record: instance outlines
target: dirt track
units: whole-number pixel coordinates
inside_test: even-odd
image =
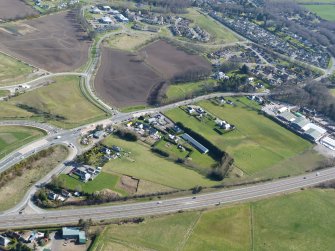
[[[5,52],[31,64],[42,68],[52,72],[57,72],[70,71],[78,68],[86,62],[88,57],[88,51],[90,43],[86,38],[86,34],[76,22],[72,12],[64,12],[22,22],[18,22],[15,27],[4,30],[0,30],[0,50]]]
[[[138,61],[136,55],[129,52],[106,48],[103,48],[102,59],[100,68],[99,68],[97,76],[95,80],[95,87],[98,95],[106,102],[118,107],[146,104],[148,96],[152,87],[164,80],[156,73],[152,70],[144,63]]]
[[[30,16],[38,14],[38,12],[28,5],[21,0],[0,0],[0,19],[6,20],[13,19],[24,18],[22,17]]]

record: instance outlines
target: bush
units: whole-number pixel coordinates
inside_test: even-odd
[[[134,142],[138,140],[138,139],[137,135],[133,132],[129,130],[123,129],[118,129],[115,134],[120,138],[125,140],[128,141],[132,141]]]

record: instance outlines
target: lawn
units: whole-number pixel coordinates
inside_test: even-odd
[[[32,166],[33,168],[24,172],[22,176],[18,176],[0,189],[0,211],[8,210],[14,206],[20,201],[21,201],[25,194],[30,188],[32,185],[45,176],[53,169],[63,160],[65,159],[68,154],[66,147],[62,146],[56,146],[54,152],[46,157],[42,158],[37,161],[33,162]]]
[[[69,77],[59,77],[55,78],[55,82],[49,85],[33,90],[12,98],[9,101],[1,102],[0,118],[25,118],[27,119],[32,118],[40,120],[44,120],[59,127],[70,128],[76,127],[85,124],[101,119],[105,118],[105,113],[88,101],[81,92],[79,84],[80,79],[77,77],[71,76]]]
[[[117,247],[121,250],[180,250],[184,251],[193,250],[197,251],[208,250],[250,250],[269,251],[286,250],[291,251],[318,250],[329,251],[334,250],[335,240],[335,231],[334,227],[335,221],[335,190],[327,190],[313,189],[249,203],[209,210],[202,212],[190,212],[145,219],[144,223],[136,224],[114,225],[107,227],[95,244],[93,250],[111,250],[111,247]]]
[[[42,137],[46,135],[44,131],[37,129],[29,127],[13,126],[0,126],[0,159],[4,157],[11,152],[20,147]]]
[[[183,83],[177,84],[173,84],[169,86],[166,93],[168,101],[171,101],[184,99],[191,98],[193,94],[202,90],[206,86],[212,87],[215,85],[216,81],[211,79],[210,80],[206,80],[197,82]]]
[[[329,21],[335,21],[335,5],[302,5],[311,11],[315,13],[322,18]]]
[[[0,86],[4,86],[17,83],[22,82],[27,79],[29,75],[33,72],[33,68],[28,65],[8,56],[4,54],[0,53]]]
[[[131,152],[128,158],[123,156],[121,159],[112,160],[104,166],[104,171],[114,172],[127,175],[133,176],[137,178],[150,181],[173,188],[188,189],[197,185],[208,186],[218,185],[219,183],[208,179],[195,171],[186,168],[171,161],[165,159],[151,152],[150,147],[140,142],[129,142],[110,136],[103,141],[103,144],[110,146],[117,145],[127,152]]]
[[[89,181],[85,183],[79,180],[76,175],[73,175],[73,177],[69,177],[71,176],[65,174],[61,174],[60,177],[63,181],[65,185],[68,189],[75,190],[77,189],[84,192],[88,193],[92,193],[106,189],[108,189],[116,192],[121,194],[122,195],[126,195],[125,191],[116,188],[117,185],[120,179],[120,177],[119,176],[104,172],[101,172],[93,181]]]
[[[333,96],[335,96],[335,89],[331,89],[330,91]]]
[[[9,95],[10,93],[10,91],[4,90],[0,90],[0,97],[4,97]]]
[[[235,165],[241,169],[246,173],[250,175],[264,170],[300,153],[311,147],[311,144],[262,115],[258,114],[256,110],[252,109],[232,98],[229,99],[236,101],[237,107],[229,105],[223,107],[215,105],[210,101],[204,101],[199,103],[203,108],[215,116],[227,121],[236,126],[236,130],[222,135],[220,135],[214,131],[212,126],[200,121],[189,115],[179,108],[166,112],[166,115],[173,120],[182,122],[186,126],[201,134],[223,150],[232,155],[235,160]],[[242,97],[242,102],[251,102]]]
[[[193,8],[189,9],[188,8],[188,13],[182,16],[189,19],[193,21],[195,25],[197,25],[208,32],[212,37],[213,38],[214,36],[215,43],[222,44],[227,43],[231,43],[239,41],[239,39],[230,31],[221,24],[208,16],[199,12],[199,11]]]

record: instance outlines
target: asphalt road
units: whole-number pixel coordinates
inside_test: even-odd
[[[307,174],[303,176],[278,180],[273,182],[263,183],[256,185],[199,195],[195,197],[184,197],[159,201],[155,201],[108,206],[70,209],[68,210],[58,210],[44,211],[34,214],[13,214],[0,216],[0,229],[5,229],[35,226],[48,226],[58,224],[63,224],[76,223],[81,219],[91,219],[95,221],[133,217],[164,214],[187,210],[200,209],[214,206],[219,204],[223,205],[231,203],[235,203],[291,192],[305,187],[309,187],[319,183],[335,179],[335,167],[324,170]]]

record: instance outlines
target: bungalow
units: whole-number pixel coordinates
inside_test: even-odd
[[[118,152],[118,153],[122,151],[122,148],[115,145],[113,145],[112,148],[113,151]]]
[[[99,20],[100,23],[107,24],[112,24],[113,22],[111,18],[107,16],[103,16],[105,17],[101,17]]]
[[[151,136],[157,136],[158,134],[158,132],[155,128],[151,127],[152,128],[149,128],[148,134]]]
[[[10,238],[9,240],[8,238],[1,235],[0,236],[0,246],[7,247],[10,242]]]
[[[57,194],[56,194],[52,192],[51,191],[48,195],[48,198],[51,200],[56,200],[57,198]]]

